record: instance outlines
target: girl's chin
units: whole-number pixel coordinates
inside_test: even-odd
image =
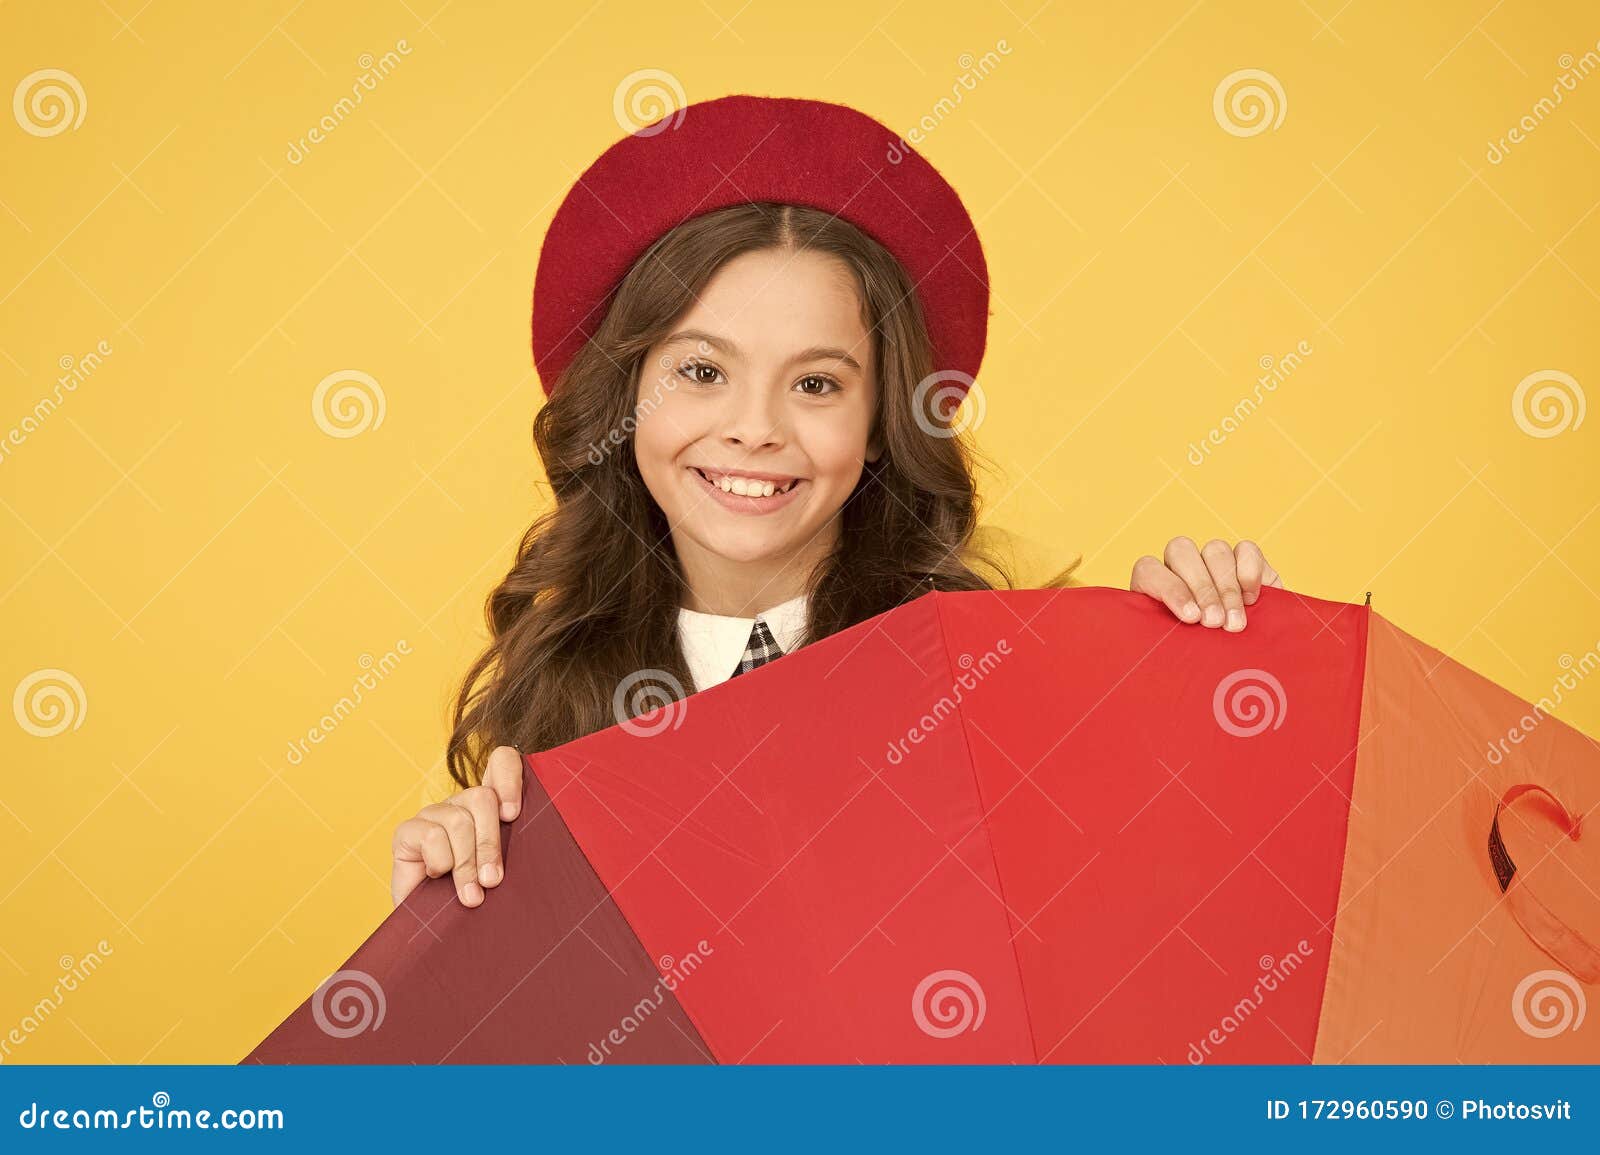
[[[728,515],[719,511],[701,511],[696,516],[693,537],[704,550],[727,562],[743,564],[791,558],[815,543],[816,526],[794,524],[776,525],[771,518],[754,519]]]
[[[707,551],[727,562],[745,564],[769,561],[793,556],[804,543],[804,538],[787,535],[776,535],[755,540],[748,534],[713,534],[704,543]]]

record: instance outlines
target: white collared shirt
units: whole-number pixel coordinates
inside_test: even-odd
[[[802,594],[748,618],[709,614],[680,607],[678,621],[679,637],[697,692],[727,680],[739,666],[757,619],[764,620],[780,648],[787,654],[797,646],[807,625],[808,595]]]

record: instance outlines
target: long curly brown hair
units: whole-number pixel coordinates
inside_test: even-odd
[[[916,288],[899,262],[880,244],[841,218],[801,205],[749,202],[692,218],[663,235],[638,259],[617,287],[598,329],[573,358],[533,421],[533,436],[555,502],[524,534],[514,565],[487,600],[488,646],[469,669],[456,696],[446,761],[452,778],[463,787],[478,783],[489,750],[507,744],[528,753],[550,748],[623,720],[613,703],[619,684],[643,671],[678,692],[693,685],[677,636],[677,612],[686,592],[666,519],[644,484],[627,435],[636,419],[638,385],[648,349],[666,336],[722,264],[760,249],[813,250],[840,258],[854,273],[879,375],[873,430],[885,446],[841,509],[838,548],[810,574],[809,624],[802,645],[867,619],[931,590],[976,590],[1014,585],[1006,564],[974,547],[977,513],[973,448],[957,436],[929,435],[929,423],[948,416],[931,412],[918,386],[937,369]]]

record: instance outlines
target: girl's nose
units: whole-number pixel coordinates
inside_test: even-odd
[[[748,450],[779,443],[783,438],[782,426],[784,418],[781,403],[774,398],[775,391],[764,386],[749,385],[729,391],[728,407],[723,420],[724,440],[731,444],[737,444]]]

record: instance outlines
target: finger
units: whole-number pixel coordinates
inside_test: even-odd
[[[521,753],[512,746],[501,746],[494,749],[489,756],[482,780],[483,784],[492,788],[500,801],[499,818],[504,821],[514,820],[519,815],[523,789],[523,761]]]
[[[475,830],[475,854],[478,882],[486,888],[497,885],[504,876],[500,847],[499,799],[494,790],[487,786],[478,786],[459,792],[448,800],[448,804],[467,810],[472,818]]]
[[[1261,577],[1260,586],[1270,586],[1282,589],[1285,588],[1283,580],[1278,571],[1263,556],[1260,556]],[[1253,604],[1253,599],[1247,599],[1246,604]],[[1239,543],[1243,545],[1248,544],[1254,547],[1254,543]],[[1259,547],[1255,547],[1255,551],[1259,554]]]
[[[1211,539],[1202,550],[1202,556],[1219,595],[1226,614],[1225,629],[1231,632],[1236,632],[1245,628],[1246,618],[1233,549],[1222,539]]]
[[[1268,567],[1263,553],[1254,541],[1242,540],[1235,545],[1233,551],[1237,575],[1244,606],[1253,605],[1258,598]]]
[[[1225,619],[1225,612],[1207,566],[1193,540],[1181,535],[1169,542],[1164,553],[1164,564],[1184,581],[1202,612],[1201,622],[1208,627],[1221,626]]]
[[[453,864],[448,870],[453,876],[459,899],[466,906],[473,907],[483,902],[484,892],[477,878],[478,870],[476,856],[476,827],[472,815],[465,809],[446,802],[425,807],[417,816],[428,819],[443,828],[443,833],[447,837]]]
[[[392,845],[393,865],[391,879],[391,895],[397,907],[425,877],[439,877],[451,870],[453,860],[445,834],[433,823],[419,817],[413,817],[397,826]],[[432,831],[437,831],[438,838],[429,836]]]
[[[1135,563],[1130,581],[1130,590],[1143,593],[1164,603],[1173,614],[1185,622],[1194,623],[1200,619],[1201,611],[1184,581],[1151,555],[1145,555]]]

